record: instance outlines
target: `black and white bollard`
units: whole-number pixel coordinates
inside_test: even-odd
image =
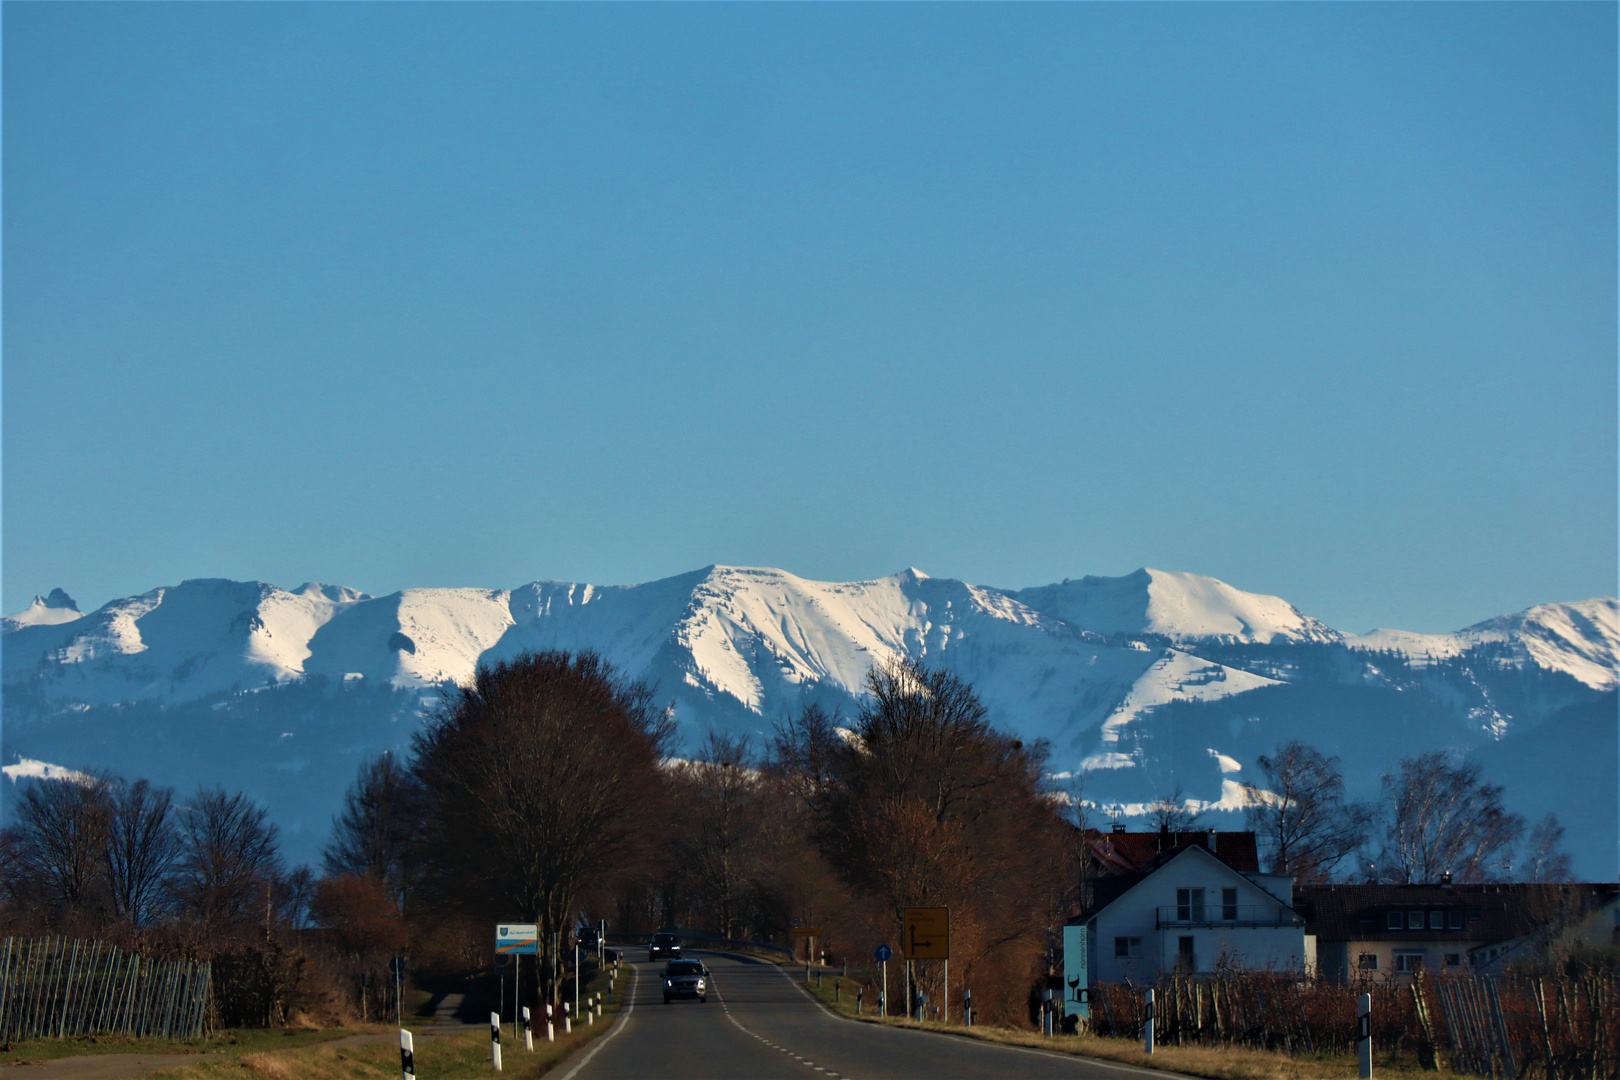
[[[416,1074],[414,1066],[414,1053],[412,1033],[401,1028],[400,1033],[400,1049],[403,1080],[416,1080]]]
[[[495,1071],[502,1071],[502,1053],[500,1039],[501,1018],[498,1012],[491,1012],[490,1017],[492,1048],[492,1063]]]
[[[1370,1026],[1371,1018],[1371,995],[1363,993],[1357,997],[1357,1035],[1356,1040],[1359,1069],[1359,1077],[1363,1080],[1369,1080],[1372,1076],[1372,1043]]]
[[[972,1026],[973,1019],[972,1014],[972,1003],[971,990],[967,988],[964,992],[963,1012],[964,1020],[964,1026]]]
[[[841,978],[835,980],[835,1003],[841,1001]]]
[[[926,1019],[926,1007],[929,1000],[927,996],[919,993],[916,997],[916,1019],[920,1022]]]
[[[1053,1034],[1052,1013],[1052,999],[1050,987],[1043,990],[1042,1013],[1042,1030],[1044,1036],[1049,1037]]]
[[[564,1029],[565,1035],[571,1033],[571,1026],[572,1016],[570,1003],[565,1001],[562,1005],[564,1021]]]
[[[555,1036],[553,1014],[553,1007],[549,1002],[545,1007],[546,1011],[547,1025],[547,1042],[554,1042]]]
[[[856,1009],[856,1015],[861,1015],[862,1011],[864,992],[864,988],[858,988],[857,990]]]
[[[1143,1025],[1145,1054],[1154,1054],[1154,989],[1148,988],[1144,993]]]
[[[533,1048],[533,1040],[530,1008],[525,1006],[521,1011],[521,1020],[522,1032],[524,1037],[526,1050],[532,1052]]]

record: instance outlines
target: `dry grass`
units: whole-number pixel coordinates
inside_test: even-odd
[[[201,1040],[166,1040],[117,1035],[79,1036],[60,1039],[35,1039],[9,1044],[9,1049],[0,1049],[0,1067],[72,1057],[136,1053],[159,1054],[224,1054],[233,1058],[252,1052],[289,1049],[356,1035],[391,1030],[375,1025],[359,1025],[346,1028],[317,1029],[303,1026],[284,1029],[226,1030]]]
[[[153,1080],[243,1080],[244,1074],[254,1080],[352,1080],[399,1075],[399,1052],[394,1030],[389,1028],[374,1041],[361,1044],[322,1045],[283,1050],[256,1050],[225,1059],[201,1061],[154,1074]],[[414,1052],[418,1075],[439,1080],[470,1080],[491,1074],[489,1029],[478,1027],[452,1034],[434,1035],[418,1032]],[[503,1075],[535,1079],[550,1070],[587,1042],[609,1031],[620,1007],[617,1001],[604,1007],[602,1020],[592,1024],[577,1024],[568,1036],[558,1030],[556,1042],[546,1043],[542,1027],[531,1054],[511,1040],[510,1031],[503,1043]],[[586,987],[586,993],[606,989],[606,977],[600,976]],[[629,986],[621,980],[618,997],[622,999]]]
[[[825,973],[819,990],[813,980],[798,982],[822,1005],[839,1016],[860,1022],[933,1031],[943,1034],[1079,1056],[1217,1080],[1343,1080],[1359,1075],[1355,1057],[1331,1055],[1297,1056],[1239,1047],[1201,1046],[1160,1046],[1152,1056],[1144,1053],[1141,1044],[1133,1040],[1085,1036],[1045,1037],[1033,1031],[983,1025],[965,1028],[958,1024],[908,1020],[891,1016],[880,1021],[869,1007],[857,1018],[853,993],[845,992],[841,1001],[833,1002],[834,978]],[[1443,1069],[1438,1072],[1420,1070],[1415,1064],[1394,1063],[1381,1059],[1375,1061],[1375,1076],[1432,1080],[1463,1080],[1461,1075]]]

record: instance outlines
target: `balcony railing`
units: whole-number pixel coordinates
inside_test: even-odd
[[[1219,904],[1200,905],[1174,905],[1158,907],[1156,911],[1157,928],[1162,929],[1196,927],[1283,927],[1304,926],[1304,919],[1296,913],[1279,905],[1247,905],[1227,906]]]

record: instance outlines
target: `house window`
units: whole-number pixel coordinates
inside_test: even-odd
[[[1440,910],[1434,910],[1429,913],[1429,929],[1434,930],[1439,930],[1444,929],[1444,912]]]
[[[1463,912],[1459,909],[1452,909],[1447,914],[1448,929],[1455,930],[1461,930],[1463,927]]]
[[[1358,955],[1358,969],[1364,971],[1378,971],[1378,957],[1376,953],[1362,953]]]
[[[1136,958],[1142,956],[1142,937],[1115,937],[1115,958]]]
[[[1201,888],[1177,889],[1177,919],[1181,922],[1201,922],[1205,919],[1204,896],[1205,890]]]
[[[1450,967],[1456,967],[1461,965],[1461,958],[1460,954],[1445,954],[1444,961],[1445,966]]]
[[[1425,925],[1425,913],[1422,911],[1408,911],[1408,929],[1423,929]]]
[[[1421,952],[1397,952],[1394,957],[1396,973],[1416,973],[1422,969],[1425,954]]]
[[[1226,921],[1237,921],[1238,915],[1237,888],[1222,888],[1222,918]]]

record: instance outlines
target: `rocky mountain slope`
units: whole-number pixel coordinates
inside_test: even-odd
[[[907,570],[872,582],[818,583],[772,568],[715,567],[627,587],[539,581],[513,589],[410,589],[381,598],[314,582],[289,591],[259,582],[194,580],[120,600],[83,615],[60,589],[3,623],[3,762],[17,775],[25,759],[74,769],[109,768],[187,789],[204,780],[249,790],[269,802],[302,858],[315,852],[361,756],[405,746],[448,683],[467,681],[479,663],[541,648],[595,649],[636,677],[656,683],[689,739],[714,726],[766,737],[776,719],[810,701],[852,712],[869,666],[906,653],[948,667],[975,684],[998,725],[1051,742],[1053,772],[1083,779],[1086,799],[1134,809],[1177,785],[1214,812],[1234,808],[1243,770],[1281,738],[1298,737],[1345,757],[1353,789],[1368,795],[1395,757],[1439,746],[1472,753],[1529,733],[1561,710],[1614,700],[1618,609],[1613,598],[1543,605],[1446,635],[1341,634],[1285,602],[1192,574],[1149,570],[1019,590],[993,589]],[[1570,797],[1531,776],[1510,793],[1526,812],[1556,811]],[[1595,852],[1590,865],[1613,878],[1616,840],[1596,834],[1578,838]],[[1552,748],[1548,760],[1582,753],[1573,746]]]

